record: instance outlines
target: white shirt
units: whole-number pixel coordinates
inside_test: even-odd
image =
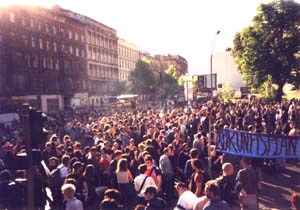
[[[137,176],[134,180],[135,190],[138,192],[146,176],[146,174],[141,174]],[[147,186],[151,185],[156,186],[155,182],[152,177],[148,177],[145,181],[144,185],[141,191],[138,195],[139,197],[143,197]]]
[[[182,193],[178,200],[176,207],[173,209],[175,210],[179,210],[181,209],[177,207],[179,205],[184,208],[188,210],[191,209],[193,209],[195,201],[196,201],[197,197],[194,193],[189,190],[186,190],[186,191]]]

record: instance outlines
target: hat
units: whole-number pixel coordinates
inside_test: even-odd
[[[148,194],[146,193],[156,194],[157,192],[157,187],[153,185],[149,185],[148,187],[147,185],[145,192],[143,193]]]

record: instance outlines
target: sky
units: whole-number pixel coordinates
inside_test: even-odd
[[[232,47],[233,38],[236,33],[242,31],[242,29],[251,25],[251,22],[257,11],[257,7],[262,3],[267,3],[271,0],[208,0],[206,1],[194,0],[110,0],[0,0],[0,4],[26,4],[37,5],[50,8],[57,3],[63,8],[88,16],[116,30],[119,37],[137,45],[140,50],[147,51],[152,55],[159,54],[166,54],[179,55],[185,58],[188,63],[188,73],[192,75],[210,74],[210,57],[211,53],[222,52],[228,47]],[[216,36],[217,31],[221,32]]]

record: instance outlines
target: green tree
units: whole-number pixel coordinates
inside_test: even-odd
[[[226,82],[223,86],[218,96],[218,100],[220,100],[222,102],[231,102],[234,96],[234,90],[233,90],[230,82]]]
[[[181,92],[179,91],[183,91],[183,86],[180,86],[179,82],[180,80],[180,78],[177,73],[176,67],[173,66],[175,65],[170,65],[168,69],[166,71],[163,77],[162,83],[163,83],[162,87],[163,87],[165,94],[166,97],[171,96],[173,96],[179,93]]]
[[[275,0],[267,4],[261,4],[258,8],[256,16],[253,19],[253,24],[235,35],[233,42],[234,46],[232,52],[232,54],[246,84],[257,88],[267,80],[271,75],[272,83],[278,85],[276,99],[281,100],[283,93],[283,87],[286,82],[297,83],[299,80],[299,73],[296,67],[300,42],[300,4],[293,1]]]
[[[134,70],[130,73],[129,80],[131,84],[131,91],[138,94],[146,94],[151,92],[152,91],[151,88],[155,87],[157,79],[153,71],[154,70],[151,70],[149,63],[146,62],[142,60],[138,60],[136,64],[136,66]]]
[[[116,83],[114,88],[113,95],[120,95],[126,93],[127,88],[126,81],[120,81]]]

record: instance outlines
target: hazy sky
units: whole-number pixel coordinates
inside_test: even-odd
[[[271,2],[268,0],[208,0],[206,1],[194,0],[111,0],[0,0],[0,4],[11,3],[25,3],[43,6],[49,8],[55,4],[59,4],[62,7],[90,17],[104,24],[117,30],[118,36],[137,45],[142,50],[148,51],[151,55],[158,54],[167,54],[180,55],[187,59],[189,67],[189,74],[205,74],[209,73],[210,56],[214,38],[216,39],[213,52],[223,51],[228,47],[232,47],[232,41],[235,34],[251,24],[251,20],[256,14],[256,10],[259,4]],[[220,33],[216,38],[215,34],[220,29]]]

